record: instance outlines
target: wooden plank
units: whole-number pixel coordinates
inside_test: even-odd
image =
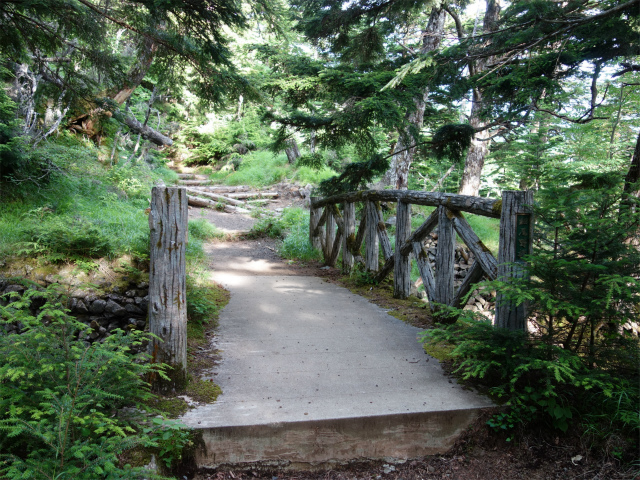
[[[230,198],[229,197],[213,193],[200,191],[195,189],[189,188],[187,186],[186,191],[194,195],[207,197],[215,200],[218,202],[226,203],[235,206],[246,206],[245,202],[238,200]]]
[[[438,211],[434,210],[421,226],[417,228],[414,232],[401,247],[401,251],[404,255],[408,255],[412,251],[413,247],[413,243],[420,242],[431,233],[435,226],[437,226],[438,218]]]
[[[387,259],[383,267],[374,278],[375,282],[380,283],[384,280],[389,273],[394,269],[395,259],[393,255]]]
[[[435,280],[432,268],[429,261],[427,252],[425,251],[421,242],[413,242],[412,246],[414,254],[425,289],[428,298],[430,302],[435,302]]]
[[[343,217],[339,210],[337,205],[333,204],[329,206],[329,207],[334,219],[337,226],[339,232],[340,232],[343,236],[345,232],[344,223]]]
[[[436,267],[435,278],[436,282],[435,297],[435,302],[447,305],[451,305],[454,297],[454,275],[455,233],[446,207],[440,206],[438,209],[438,241],[436,255]]]
[[[455,230],[471,251],[475,255],[475,259],[479,264],[491,280],[495,280],[497,275],[497,261],[488,248],[483,243],[475,233],[472,228],[464,217],[460,212],[453,212],[448,209],[449,217],[453,224]]]
[[[161,186],[152,187],[151,208],[149,214],[150,238],[149,314],[149,328],[154,337],[149,340],[149,351],[152,363],[164,363],[172,368],[166,371],[169,381],[158,378],[152,379],[155,388],[161,391],[182,390],[186,387],[187,373],[187,314],[186,291],[186,253],[188,216],[187,195],[185,189]]]
[[[400,248],[396,248],[395,255],[394,278],[394,298],[405,299],[410,295],[411,287],[410,272],[410,255],[403,255]],[[411,231],[411,205],[401,201],[397,203],[396,222],[396,246],[402,245],[410,235]]]
[[[393,256],[393,252],[386,228],[383,218],[381,206],[380,207],[379,201],[375,203],[376,210],[378,235],[382,249],[385,260],[386,261]]]
[[[363,191],[350,192],[320,199],[313,203],[313,207],[320,207],[331,204],[340,203],[347,201],[388,201],[393,202],[402,201],[413,204],[432,206],[446,206],[452,209],[500,219],[502,201],[479,197],[437,192],[430,192],[407,190],[369,190]]]
[[[533,191],[503,191],[502,196],[502,214],[500,224],[500,235],[497,278],[502,281],[508,282],[513,278],[521,278],[525,273],[523,255],[532,252],[533,230],[534,222],[530,207],[533,203]],[[508,301],[499,294],[496,300],[496,315],[494,324],[498,327],[516,331],[527,331],[527,304],[516,305]]]
[[[366,206],[362,214],[362,218],[359,225],[355,240],[351,246],[351,251],[355,257],[360,256],[360,250],[365,237],[367,221]]]
[[[331,249],[331,253],[327,262],[327,266],[335,267],[339,253],[341,249],[343,234],[338,231],[336,235]]]
[[[319,219],[313,232],[313,235],[320,235],[322,227],[326,224],[327,217],[329,214],[328,209],[325,207],[323,210],[322,214]]]
[[[378,214],[376,206],[373,202],[367,201],[365,204],[365,215],[367,219],[366,225],[365,258],[365,269],[370,272],[377,272],[379,267],[379,249],[378,226]]]
[[[342,271],[345,275],[351,273],[354,265],[354,255],[351,250],[350,246],[355,242],[355,204],[351,202],[345,202],[344,207],[344,229],[343,240]]]
[[[483,269],[480,264],[476,259],[468,270],[463,282],[458,289],[453,300],[452,307],[459,308],[463,307],[462,303],[462,299],[470,290],[473,285],[479,282],[482,278],[484,274]]]
[[[319,250],[322,248],[321,235],[318,228],[319,221],[322,215],[320,208],[311,208],[310,211],[309,239],[310,244],[315,248]]]
[[[331,210],[328,206],[325,210],[326,215],[325,234],[324,257],[325,263],[331,266],[330,261],[334,249],[333,247],[336,236],[336,232],[335,227],[336,225],[334,217],[330,210]]]

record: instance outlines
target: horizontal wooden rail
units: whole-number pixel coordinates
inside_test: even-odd
[[[406,190],[369,190],[367,191],[355,191],[319,199],[312,197],[311,202],[311,208],[319,208],[329,205],[347,202],[375,201],[396,202],[400,201],[410,204],[439,207],[443,206],[451,209],[494,218],[501,218],[502,201],[479,197],[463,195]]]

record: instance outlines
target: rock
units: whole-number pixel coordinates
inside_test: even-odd
[[[385,219],[385,226],[389,227],[393,227],[397,224],[396,223],[397,220],[395,216],[391,216],[393,217],[389,217],[386,221]]]
[[[83,300],[79,299],[76,299],[75,308],[72,308],[72,311],[76,312],[76,313],[81,315],[85,315],[89,313],[89,311],[86,305]]]
[[[124,297],[120,295],[116,294],[110,294],[106,296],[108,297],[107,298],[115,302],[122,302],[124,301]]]
[[[5,294],[14,292],[19,293],[23,293],[25,290],[25,286],[13,284],[8,286],[3,290]]]
[[[137,325],[140,329],[144,329],[146,327],[146,323],[147,323],[145,319],[142,319],[137,321]]]
[[[144,311],[140,309],[140,308],[133,304],[132,304],[127,303],[124,307],[125,311],[131,314],[135,314],[139,315],[144,314]]]
[[[98,314],[104,312],[107,304],[106,300],[98,299],[94,301],[91,304],[89,308],[89,312]]]
[[[108,313],[117,316],[122,316],[126,315],[127,311],[127,310],[117,303],[111,299],[110,299],[106,302],[105,311]]]
[[[148,289],[149,286],[148,282],[141,282],[136,285],[138,289]]]
[[[135,297],[137,293],[136,290],[129,290],[125,292],[125,296],[131,298]]]

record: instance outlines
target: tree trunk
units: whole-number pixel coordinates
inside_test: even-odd
[[[383,184],[392,186],[397,189],[407,189],[408,183],[408,173],[417,148],[406,148],[417,143],[411,130],[419,131],[422,127],[426,105],[430,89],[425,88],[420,96],[414,98],[415,109],[407,113],[406,118],[408,125],[399,132],[399,138],[394,148],[394,154],[391,161],[390,166],[383,179]],[[444,9],[434,7],[431,12],[428,23],[423,32],[423,43],[420,53],[424,55],[439,48],[443,36],[446,13]]]
[[[129,99],[134,91],[140,84],[146,75],[152,63],[158,47],[154,41],[148,37],[144,37],[140,46],[137,58],[137,63],[133,65],[127,74],[127,77],[118,91],[112,92],[111,97],[120,106]]]
[[[188,213],[187,196],[184,188],[168,188],[163,185],[152,188],[152,201],[149,215],[150,235],[149,318],[149,332],[157,337],[149,342],[149,352],[154,363],[164,363],[172,368],[167,374],[171,380],[167,381],[157,377],[151,380],[156,390],[163,391],[183,390],[186,385],[187,340],[186,265],[185,255],[186,251]]]
[[[288,143],[289,147],[284,150],[287,156],[289,164],[295,164],[296,161],[301,155],[295,138],[290,138],[287,143]]]
[[[488,130],[482,130],[477,133],[473,139],[466,158],[465,165],[458,193],[465,195],[478,196],[480,188],[482,171],[484,164],[485,158],[489,150],[489,140],[490,134]],[[482,101],[482,92],[478,89],[474,87],[473,94],[473,103],[469,122],[471,126],[478,130],[484,127],[486,123],[481,117],[481,113],[483,108]],[[499,0],[488,0],[484,19],[483,32],[487,33],[495,30],[500,12]],[[487,65],[494,63],[492,57],[478,60],[473,64],[469,65],[470,75],[475,75],[484,71]]]

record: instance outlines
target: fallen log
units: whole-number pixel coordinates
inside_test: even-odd
[[[207,197],[220,202],[235,206],[245,206],[245,202],[238,200],[233,199],[225,196],[215,194],[215,193],[204,192],[190,188],[186,188],[186,191],[193,194]]]
[[[223,211],[230,213],[245,213],[247,214],[251,212],[246,209],[226,204],[223,204],[210,200],[203,199],[187,195],[187,199],[189,205],[193,206],[217,209],[219,205],[223,205]]]
[[[193,187],[204,191],[208,191],[220,193],[224,193],[239,192],[249,191],[251,189],[247,186],[226,186],[204,185],[194,185]]]
[[[131,115],[124,115],[123,121],[133,132],[141,134],[142,137],[159,146],[171,146],[173,143],[172,139],[164,135],[150,127],[144,125],[134,117]]]
[[[179,182],[181,186],[197,186],[210,184],[211,180],[190,180],[180,179]]]
[[[271,202],[276,202],[277,200],[265,198],[265,199],[246,200],[245,203],[250,204],[256,203],[257,204],[265,204]]]
[[[243,193],[229,193],[227,197],[239,199],[256,198],[276,198],[279,196],[278,192],[247,192]]]

